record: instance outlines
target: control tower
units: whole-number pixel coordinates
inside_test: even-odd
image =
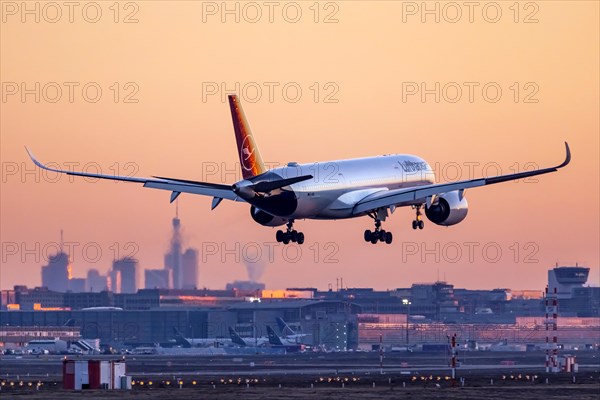
[[[590,269],[585,267],[581,267],[577,266],[566,266],[556,267],[548,271],[548,285],[549,293],[554,293],[554,289],[555,287],[558,299],[572,299],[572,290],[583,286],[587,281]]]

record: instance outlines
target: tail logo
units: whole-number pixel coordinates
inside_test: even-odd
[[[251,136],[246,136],[243,141],[240,151],[240,158],[242,166],[246,171],[252,171],[254,163],[253,156],[255,151],[255,147],[253,142],[251,142],[252,138]]]

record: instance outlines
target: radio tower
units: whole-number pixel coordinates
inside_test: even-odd
[[[181,222],[178,216],[178,201],[176,201],[176,213],[175,218],[172,219],[172,225],[173,229],[170,244],[169,252],[165,257],[165,267],[171,270],[171,274],[172,288],[177,289],[181,289],[183,284],[182,279],[181,263],[182,249],[182,239],[180,229]]]

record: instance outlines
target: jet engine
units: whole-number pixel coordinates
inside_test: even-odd
[[[251,215],[254,221],[264,226],[278,226],[283,225],[287,223],[286,219],[280,217],[274,216],[255,207],[256,206],[251,206]]]
[[[454,225],[464,220],[468,212],[468,204],[466,198],[459,193],[459,191],[453,191],[437,196],[435,203],[425,208],[425,214],[429,220],[438,225],[447,226]]]

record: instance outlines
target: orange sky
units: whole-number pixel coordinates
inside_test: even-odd
[[[474,175],[493,174],[497,165],[507,174],[532,162],[543,168],[563,161],[563,140],[570,142],[574,160],[567,168],[531,183],[507,183],[468,191],[469,215],[463,223],[446,229],[427,222],[424,231],[411,230],[412,210],[400,208],[383,226],[395,234],[393,246],[366,244],[361,233],[373,225],[369,218],[340,221],[298,221],[295,226],[307,235],[299,256],[296,247],[274,246],[272,261],[267,253],[276,231],[252,222],[247,205],[225,202],[211,212],[210,199],[185,194],[180,197],[180,212],[188,245],[205,250],[198,285],[220,289],[230,280],[246,278],[245,268],[233,253],[253,258],[266,265],[263,281],[270,287],[309,286],[324,288],[341,276],[347,286],[388,289],[444,278],[460,287],[487,288],[543,289],[548,268],[557,263],[591,266],[590,282],[599,283],[599,7],[597,2],[535,2],[536,7],[511,9],[513,2],[499,2],[502,14],[498,22],[492,23],[496,11],[484,2],[473,10],[473,23],[466,7],[456,23],[449,22],[456,10],[440,8],[440,23],[432,15],[406,14],[416,2],[320,2],[318,17],[312,2],[296,2],[303,15],[294,24],[295,6],[279,2],[269,23],[268,7],[261,6],[262,18],[254,23],[255,11],[240,3],[240,23],[234,22],[235,15],[202,14],[221,7],[221,2],[138,1],[126,9],[123,1],[117,17],[109,2],[99,2],[103,14],[97,23],[86,22],[96,16],[93,8],[75,7],[71,24],[66,6],[55,24],[56,11],[40,3],[40,23],[34,21],[35,15],[21,14],[21,2],[2,2],[0,46],[2,187],[0,197],[2,253],[0,283],[2,290],[17,284],[39,285],[44,252],[64,228],[65,240],[80,244],[74,252],[73,275],[82,277],[87,267],[107,271],[116,248],[126,255],[128,241],[137,244],[135,254],[143,268],[161,268],[174,210],[167,192],[145,189],[135,184],[85,181],[34,173],[23,147],[26,143],[41,161],[85,165],[91,173],[96,165],[109,174],[135,163],[137,177],[154,175],[232,183],[235,177],[221,174],[223,167],[234,171],[237,157],[229,110],[221,95],[203,94],[203,87],[247,85],[241,101],[265,161],[283,163],[290,161],[306,162],[393,153],[418,154],[451,179],[459,165],[466,180],[472,164]],[[424,98],[405,93],[414,83],[432,88],[456,81],[463,95],[453,104],[455,85],[451,84],[436,104],[433,93]],[[482,86],[501,87],[502,95],[496,103],[483,97]],[[281,92],[285,84],[289,88],[300,87],[303,96],[294,103]],[[31,90],[40,82],[40,103],[33,93],[21,97],[21,83]],[[88,101],[95,95],[91,82],[103,92],[97,103]],[[252,103],[256,86],[262,89],[262,98]],[[464,82],[474,82],[473,102]],[[135,103],[123,102],[136,87]],[[63,96],[52,104],[59,86]],[[139,22],[123,23],[126,14]],[[69,87],[74,87],[73,102],[69,102]],[[81,92],[88,83],[87,100]],[[96,261],[95,248],[103,251]],[[537,23],[523,23],[527,16]],[[503,254],[494,262],[498,248]],[[275,89],[269,100],[269,85]]]

